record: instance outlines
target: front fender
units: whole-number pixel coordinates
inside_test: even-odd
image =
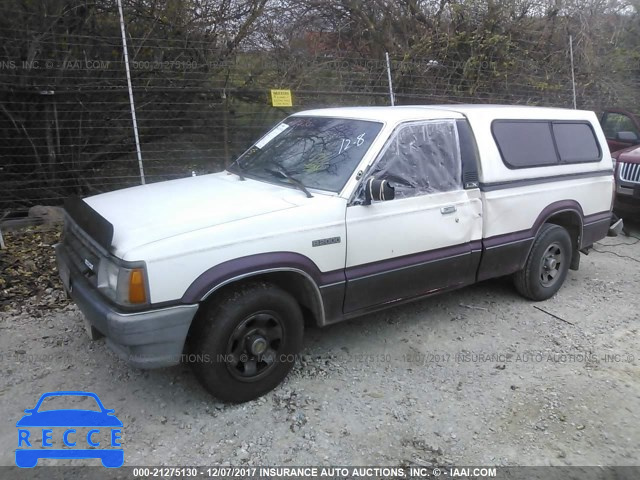
[[[330,323],[333,318],[341,315],[342,305],[341,293],[345,283],[345,274],[343,269],[326,272],[321,272],[315,263],[306,256],[292,252],[271,252],[251,255],[227,261],[213,267],[205,271],[188,287],[180,301],[187,304],[191,304],[204,301],[221,288],[234,282],[258,276],[273,274],[280,272],[289,272],[300,276],[300,280],[309,288],[307,298],[298,300],[306,300],[314,314],[319,325]]]

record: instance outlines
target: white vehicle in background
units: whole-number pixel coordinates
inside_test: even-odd
[[[611,155],[595,113],[575,110],[482,105],[338,108],[300,112],[282,121],[223,172],[136,187],[66,202],[67,218],[64,240],[56,247],[60,273],[67,290],[85,314],[91,335],[105,335],[111,348],[132,365],[145,369],[178,364],[186,352],[199,380],[214,395],[227,401],[248,401],[278,386],[289,372],[302,345],[304,320],[322,326],[494,277],[513,275],[517,291],[531,300],[542,301],[556,294],[570,270],[579,268],[580,252],[608,234],[614,186]]]

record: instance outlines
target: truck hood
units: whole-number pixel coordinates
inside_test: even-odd
[[[248,179],[242,181],[235,175],[222,172],[213,174],[162,182],[119,190],[86,198],[86,203],[113,225],[112,252],[121,257],[133,248],[181,234],[299,206],[308,200],[302,192],[285,187]]]
[[[640,163],[640,146],[636,145],[625,149],[620,150],[611,155],[619,161],[627,163]]]

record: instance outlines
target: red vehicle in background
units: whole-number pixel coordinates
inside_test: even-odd
[[[615,169],[614,173],[616,185],[616,192],[614,206],[614,211],[621,216],[634,216],[640,219],[640,115],[623,109],[606,109],[603,113],[600,120],[610,150],[615,162]]]

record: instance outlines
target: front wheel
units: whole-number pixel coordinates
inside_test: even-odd
[[[303,335],[303,317],[299,305],[289,293],[272,284],[254,281],[223,293],[209,304],[204,306],[190,339],[190,348],[193,359],[192,368],[200,383],[212,394],[221,400],[233,402],[245,402],[256,398],[275,388],[287,375],[295,363],[296,355],[301,350]]]
[[[552,224],[544,224],[535,240],[524,267],[521,271],[514,273],[514,284],[519,293],[529,299],[538,301],[545,300],[553,296],[561,287],[566,277],[572,258],[572,253],[571,239],[566,229],[560,226]]]

